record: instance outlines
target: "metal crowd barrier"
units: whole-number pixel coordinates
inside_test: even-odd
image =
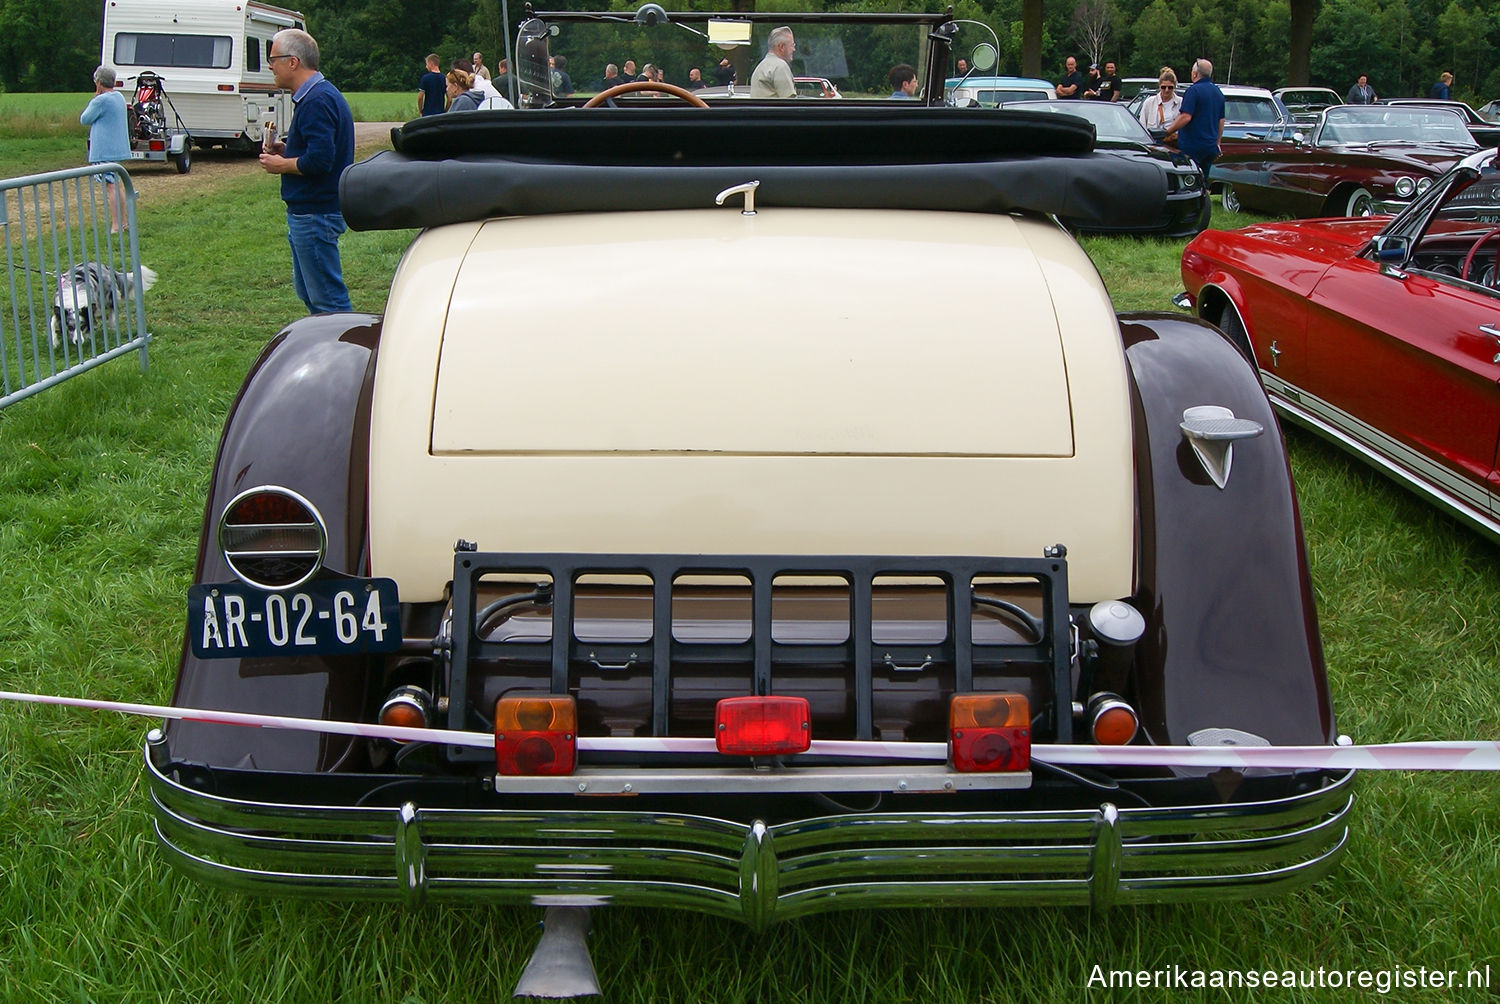
[[[147,334],[143,296],[127,294],[112,312],[90,298],[87,284],[62,284],[61,279],[77,267],[92,263],[133,278],[132,290],[143,288],[135,214],[136,197],[130,177],[119,164],[99,164],[0,181],[0,239],[3,243],[7,276],[0,293],[0,409],[116,357],[138,351],[141,371],[147,371]],[[124,230],[111,235],[104,176],[112,176],[124,189]],[[88,327],[55,329],[53,317],[59,305],[92,312]]]

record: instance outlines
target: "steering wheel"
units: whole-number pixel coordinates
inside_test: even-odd
[[[695,107],[708,108],[708,104],[692,92],[679,86],[663,82],[644,80],[639,80],[612,86],[588,99],[582,107],[587,108],[597,107],[606,101],[625,94],[640,92],[654,92],[666,94],[680,99]]]
[[[1467,253],[1460,271],[1460,277],[1470,281],[1470,266],[1481,246],[1486,242],[1500,234],[1500,226],[1487,232],[1474,242]],[[1500,273],[1500,267],[1491,270],[1491,288],[1500,287],[1496,280]],[[1500,260],[1497,260],[1497,266],[1500,266]]]

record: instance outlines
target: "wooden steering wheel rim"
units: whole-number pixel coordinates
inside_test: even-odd
[[[1471,246],[1464,260],[1460,273],[1460,278],[1469,281],[1475,281],[1469,278],[1471,264],[1481,246],[1486,242],[1500,234],[1500,227],[1496,227],[1483,235]],[[1492,284],[1500,278],[1500,267],[1497,267],[1493,274],[1496,278],[1492,280]],[[1500,259],[1497,259],[1497,265],[1500,265]]]
[[[587,100],[582,107],[587,108],[598,107],[604,102],[618,96],[631,93],[648,91],[668,94],[682,100],[695,107],[708,108],[708,104],[692,92],[682,87],[664,82],[641,80],[616,85],[600,92]]]

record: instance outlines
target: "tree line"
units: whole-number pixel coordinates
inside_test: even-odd
[[[1081,65],[1114,59],[1124,76],[1154,76],[1163,65],[1173,66],[1184,80],[1192,60],[1201,55],[1214,61],[1218,81],[1277,86],[1286,83],[1294,0],[975,0],[952,0],[956,16],[988,23],[1001,43],[1000,73],[1020,74],[1023,63],[1023,8],[1041,3],[1041,75],[1058,78],[1066,55],[1076,55]],[[1494,60],[1500,38],[1500,11],[1485,0],[1295,0],[1315,3],[1309,58],[1310,82],[1345,90],[1364,72],[1381,96],[1423,94],[1443,70],[1455,74],[1454,94],[1478,102],[1500,97],[1500,68]],[[324,73],[348,91],[414,91],[424,55],[437,50],[446,62],[479,49],[492,67],[503,50],[501,0],[305,0],[299,5],[322,48]],[[0,0],[0,91],[81,91],[91,89],[90,74],[100,58],[103,6],[99,0]],[[930,10],[942,5],[898,0],[857,0],[823,3],[812,0],[688,0],[664,5],[670,9],[849,10]],[[884,42],[878,33],[868,33],[845,46],[849,67],[881,66]],[[634,9],[635,0],[559,0],[569,9]],[[591,55],[572,69],[581,88],[603,72]],[[513,23],[525,0],[508,0]]]

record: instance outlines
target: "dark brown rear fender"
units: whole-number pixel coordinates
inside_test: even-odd
[[[309,316],[283,329],[268,344],[254,364],[230,410],[220,442],[204,517],[194,582],[220,582],[234,579],[216,544],[219,517],[228,501],[244,489],[273,483],[295,490],[315,504],[328,526],[326,569],[335,574],[363,574],[365,565],[369,415],[374,360],[380,332],[380,317],[364,313]],[[182,706],[319,718],[355,719],[362,708],[368,676],[363,660],[354,658],[197,659],[184,640],[174,702]],[[270,770],[325,770],[349,753],[348,740],[307,733],[175,722],[169,729],[173,759],[209,764],[250,766]]]
[[[1208,324],[1173,314],[1128,314],[1120,316],[1132,393],[1140,526],[1138,588],[1147,628],[1138,650],[1136,690],[1144,725],[1155,743],[1184,743],[1189,733],[1205,727],[1229,727],[1251,732],[1277,744],[1320,744],[1334,739],[1334,723],[1298,508],[1280,429],[1255,370],[1223,334]],[[1235,444],[1229,482],[1221,491],[1202,470],[1180,429],[1184,408],[1219,404],[1266,427],[1263,436]]]

